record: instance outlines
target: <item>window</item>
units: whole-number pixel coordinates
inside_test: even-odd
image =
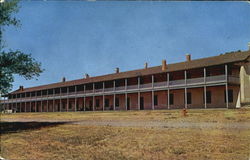
[[[191,104],[192,102],[192,95],[189,91],[187,94],[187,104]]]
[[[207,91],[206,94],[206,102],[207,104],[211,104],[211,91]]]
[[[95,103],[96,107],[99,107],[100,105],[100,100],[98,99],[96,99]]]
[[[169,74],[169,81],[172,81],[173,79],[173,75],[171,74]]]
[[[208,70],[206,70],[206,77],[207,77],[211,76],[211,72]]]
[[[174,103],[174,94],[170,94],[169,97],[169,101],[170,105],[173,105]]]
[[[91,99],[89,102],[89,107],[92,107],[93,104]]]
[[[156,95],[154,95],[154,105],[158,105],[158,96]]]
[[[228,91],[228,101],[229,103],[233,103],[233,91],[234,90],[230,89]],[[226,102],[226,91],[224,91],[224,98],[225,96],[224,100],[225,98],[225,104]]]
[[[118,107],[119,107],[119,98],[115,98],[115,106]]]
[[[232,75],[232,67],[228,67],[228,75]]]
[[[105,99],[105,107],[109,107],[109,99]]]

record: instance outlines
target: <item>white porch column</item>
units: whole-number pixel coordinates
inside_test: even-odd
[[[206,68],[204,68],[204,105],[206,106],[204,106],[206,110],[207,106],[207,93],[206,95],[207,90],[206,85]]]
[[[75,108],[75,113],[77,110],[77,86],[75,86],[75,106],[74,104]]]
[[[228,67],[229,66],[225,65],[225,74],[226,86],[225,84],[226,90],[226,107],[229,108],[229,104],[228,93]]]
[[[83,96],[84,100],[84,111],[86,111],[86,85],[84,85],[84,98]]]
[[[116,88],[116,83],[114,79],[113,84],[113,92],[114,90],[113,99],[113,110],[115,110],[116,106],[115,105],[116,101],[115,100],[116,96],[115,92]]]
[[[93,100],[92,107],[93,111],[95,111],[95,84],[93,82],[93,98],[92,102]]]
[[[138,110],[140,110],[140,77],[138,77]]]
[[[69,107],[69,87],[67,87],[67,106],[66,110],[68,113]]]
[[[55,89],[53,89],[53,106],[52,104],[53,108],[52,106],[53,109],[53,113],[55,110]]]
[[[125,107],[127,111],[128,109],[127,106],[128,108],[127,103],[127,79],[125,79]]]
[[[59,104],[60,102],[59,107],[60,105],[59,109],[60,107],[60,113],[62,110],[62,90],[60,86],[60,100]]]
[[[168,100],[167,98],[168,105],[167,103],[168,106],[168,109],[170,109],[170,94],[169,81],[169,73],[167,73],[167,79],[168,93],[168,98],[167,96]]]
[[[47,92],[47,102],[46,109],[47,107],[47,112],[49,112],[49,106],[48,93],[48,89]]]
[[[37,112],[37,91],[35,91],[35,112]]]
[[[104,96],[105,88],[105,82],[103,82],[103,87],[102,91],[103,95],[102,97],[103,101],[102,99],[103,103],[103,107],[102,105],[103,109],[104,112],[105,108],[105,94]]]
[[[153,111],[155,106],[154,105],[154,75],[152,75],[152,109]]]
[[[187,74],[186,69],[184,73],[185,73],[185,108],[187,108]]]
[[[25,102],[24,107],[25,107],[25,111],[23,112],[26,112],[26,106],[27,108],[26,104],[27,98],[26,100],[27,96],[27,93],[26,92],[24,93],[25,99],[24,97]]]

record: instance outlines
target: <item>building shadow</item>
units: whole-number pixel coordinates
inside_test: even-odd
[[[11,133],[15,133],[20,132],[26,130],[33,130],[40,129],[46,127],[54,127],[60,125],[62,125],[70,122],[0,122],[1,129],[0,132],[1,135]]]

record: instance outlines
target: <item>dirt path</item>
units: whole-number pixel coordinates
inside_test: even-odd
[[[241,129],[246,130],[250,129],[250,123],[246,122],[239,122],[227,123],[207,122],[188,122],[180,121],[176,122],[152,121],[113,121],[115,120],[108,121],[88,120],[73,121],[69,120],[55,120],[35,119],[31,119],[33,120],[23,118],[15,119],[2,118],[1,121],[14,122],[67,122],[71,124],[76,124],[86,126],[104,126],[125,127],[137,127],[150,128],[154,127],[159,128],[185,128],[200,129],[204,128],[205,129]]]

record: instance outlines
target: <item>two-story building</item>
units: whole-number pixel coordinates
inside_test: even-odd
[[[4,100],[0,101],[5,109],[12,109],[18,112],[51,112],[74,111],[90,111],[113,110],[143,110],[166,109],[197,108],[234,108],[239,107],[243,104],[250,102],[250,51],[224,53],[217,56],[193,60],[189,54],[186,55],[186,61],[178,63],[169,64],[163,59],[162,65],[154,67],[148,67],[148,63],[141,69],[123,72],[119,72],[117,67],[115,73],[101,76],[91,77],[86,74],[84,78],[70,81],[63,78],[62,82],[27,88],[21,87],[17,90],[3,96]]]

